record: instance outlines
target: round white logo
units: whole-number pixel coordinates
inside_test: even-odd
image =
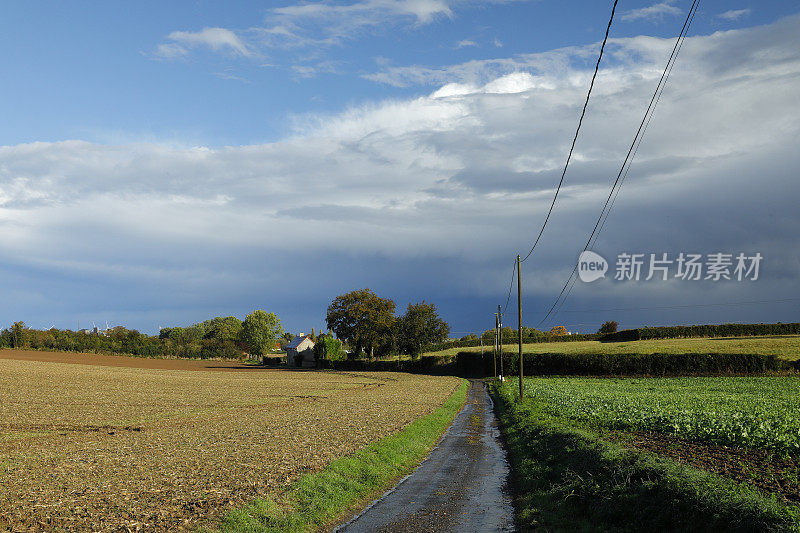
[[[591,251],[585,251],[580,254],[578,261],[578,275],[582,282],[591,282],[604,277],[608,269],[608,263],[603,257],[596,253]]]

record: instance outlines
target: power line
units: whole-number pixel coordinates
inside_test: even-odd
[[[654,112],[656,103],[660,100],[660,95],[671,72],[694,16],[699,0],[694,0],[691,6],[675,44],[669,57],[666,65],[636,133],[599,216],[583,250],[587,250],[596,234],[599,235],[598,229],[606,211],[628,163],[633,161],[631,156],[638,147],[647,125],[649,125],[649,117],[653,117],[650,111]],[[539,324],[543,324],[558,306],[560,308],[559,303],[577,270],[576,264],[554,303]]]
[[[655,113],[655,109],[660,101],[666,86],[666,81],[670,76],[676,62],[677,61],[673,61],[666,75],[665,81],[660,90],[653,106],[653,110],[648,118],[641,135],[631,156],[631,160],[626,169],[619,184],[609,207],[605,214],[602,222],[593,242],[590,247],[590,250],[594,248],[604,227],[609,215],[615,204],[620,191],[624,184],[631,167],[640,147],[645,134]],[[675,58],[680,53],[686,36],[680,43],[675,54]],[[688,21],[690,26],[694,15],[694,13]],[[570,291],[567,294],[568,297]]]
[[[522,260],[524,262],[532,253],[539,241],[544,231],[552,212],[566,173],[578,136],[586,111],[595,80],[597,75],[605,46],[607,41],[618,0],[615,0],[612,9],[611,15],[607,26],[593,74],[576,130],[562,174],[546,217],[538,235],[530,250]]]
[[[516,272],[517,267],[517,263],[515,259],[514,264],[511,276],[511,282],[509,288],[508,294],[507,301],[503,309],[503,313],[504,315],[506,311],[509,304],[512,291],[514,283],[514,275]]]

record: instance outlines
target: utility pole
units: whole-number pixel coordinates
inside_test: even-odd
[[[502,346],[503,346],[502,339],[502,316],[501,307],[502,306],[498,305],[498,346],[500,365],[500,375],[504,377],[504,368]]]
[[[493,354],[494,377],[498,378],[497,369],[497,353],[498,341],[497,343],[498,335],[498,325],[499,321],[498,316],[495,312],[495,322]]]
[[[517,270],[518,278],[517,282],[518,290],[518,343],[519,365],[519,397],[521,401],[523,398],[523,359],[522,336],[522,314],[521,291],[521,264],[520,255],[517,255]]]

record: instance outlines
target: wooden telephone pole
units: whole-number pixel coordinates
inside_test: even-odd
[[[522,336],[522,314],[521,291],[521,264],[520,255],[517,255],[517,273],[518,277],[517,281],[518,291],[518,344],[519,366],[519,397],[521,401],[523,398],[523,359]]]
[[[500,375],[504,377],[503,351],[502,353],[502,314],[501,307],[502,306],[498,305],[498,347],[500,366]]]
[[[498,317],[495,313],[495,323],[493,351],[493,358],[494,376],[496,379],[498,375],[497,372],[497,345],[498,345],[497,341],[498,327]]]

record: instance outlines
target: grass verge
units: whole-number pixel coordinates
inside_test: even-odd
[[[395,479],[410,472],[427,454],[448,427],[465,402],[469,383],[464,379],[456,390],[441,407],[413,422],[397,434],[389,436],[371,444],[364,449],[350,456],[335,460],[321,471],[304,475],[290,485],[287,491],[275,499],[258,499],[241,508],[229,512],[223,517],[218,530],[225,533],[242,532],[303,532],[313,530],[331,522],[354,506],[381,491],[389,488]]]
[[[634,451],[602,440],[589,428],[577,428],[566,421],[547,413],[542,405],[529,399],[519,404],[510,385],[492,388],[509,449],[517,495],[518,521],[522,530],[543,528],[554,531],[800,531],[800,511],[754,489],[646,452]]]

